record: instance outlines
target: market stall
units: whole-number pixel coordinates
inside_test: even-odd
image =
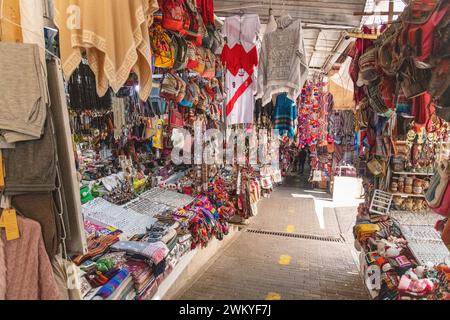
[[[440,234],[446,222],[440,219],[449,215],[448,202],[445,198],[448,179],[447,173],[449,128],[446,112],[448,105],[447,93],[450,88],[444,70],[448,64],[447,51],[448,36],[449,6],[448,1],[430,1],[427,7],[419,1],[412,1],[396,23],[381,26],[374,41],[362,36],[358,39],[349,55],[353,60],[349,71],[355,84],[356,118],[358,162],[363,167],[366,202],[359,207],[356,225],[354,231],[357,247],[361,252],[361,269],[365,282],[374,298],[386,300],[395,299],[449,299],[449,254],[447,237]],[[373,35],[373,28],[364,28],[365,34]]]
[[[281,174],[270,144],[279,138],[272,132],[273,124],[257,106],[257,71],[261,44],[259,16],[255,15],[232,16],[220,21],[215,18],[213,1],[153,1],[101,2],[59,0],[48,4],[46,18],[40,3],[35,26],[42,35],[37,45],[26,44],[14,26],[23,24],[16,12],[25,14],[35,10],[18,3],[0,2],[2,15],[1,51],[2,68],[22,70],[22,74],[8,73],[7,101],[24,91],[30,92],[30,100],[23,99],[15,112],[34,113],[35,123],[21,122],[12,127],[2,117],[1,150],[0,164],[3,214],[0,228],[6,228],[7,261],[13,261],[14,240],[29,244],[28,234],[23,235],[24,228],[33,229],[37,239],[36,258],[43,263],[34,265],[33,272],[46,279],[47,288],[36,286],[35,296],[13,290],[9,279],[24,278],[9,268],[6,298],[57,298],[95,300],[143,300],[164,297],[172,286],[184,281],[203,263],[220,249],[239,228],[231,223],[243,223],[258,213],[257,204],[262,197],[267,197],[281,180]],[[258,135],[259,145],[240,141],[241,133]],[[99,22],[95,13],[106,9],[112,13]],[[41,58],[47,60],[46,71],[37,67]],[[287,29],[288,34],[301,36],[298,29]],[[78,15],[74,17],[70,9],[76,5]],[[256,162],[251,160],[256,149]],[[121,14],[120,23],[114,19]]]

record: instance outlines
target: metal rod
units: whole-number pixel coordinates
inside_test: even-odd
[[[353,15],[356,16],[374,16],[372,15],[381,16],[389,16],[391,13],[393,16],[396,15],[400,15],[404,12],[396,12],[392,11],[390,14],[390,12],[354,12]]]

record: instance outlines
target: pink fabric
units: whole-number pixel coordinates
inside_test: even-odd
[[[20,238],[12,241],[6,241],[5,230],[0,228],[0,299],[13,300],[55,300],[62,299],[55,281],[50,261],[46,252],[39,223],[32,220],[23,218],[19,216],[18,223],[20,234]]]

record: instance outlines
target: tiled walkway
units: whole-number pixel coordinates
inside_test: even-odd
[[[253,300],[268,299],[368,299],[351,252],[351,243],[322,241],[276,235],[267,235],[242,231],[238,238],[206,267],[204,273],[177,294],[177,298],[187,300],[220,299],[229,300],[248,299]],[[308,192],[307,188],[301,180],[290,178],[285,186],[278,188],[269,199],[262,200],[259,206],[259,215],[251,220],[248,229],[297,234],[351,238],[348,234],[355,213],[354,208],[332,208],[325,204],[322,215],[316,214],[318,203],[327,203],[325,199],[316,201],[307,194],[320,198],[326,198],[325,194]]]

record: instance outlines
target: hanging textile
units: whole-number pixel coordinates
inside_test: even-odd
[[[60,299],[61,296],[55,281],[50,261],[45,251],[45,248],[41,232],[41,228],[37,222],[17,216],[17,220],[20,234],[20,238],[13,241],[7,241],[4,228],[0,228],[0,300],[53,300]]]
[[[196,0],[197,7],[202,17],[203,21],[206,26],[210,25],[215,26],[214,5],[214,1],[212,0]]]
[[[9,42],[23,42],[22,31],[20,25],[21,21],[19,1],[15,0],[0,0],[0,11],[2,14],[3,19],[0,22],[0,41]]]
[[[61,244],[61,224],[57,209],[51,193],[40,193],[36,194],[25,194],[12,197],[12,207],[16,209],[21,214],[28,218],[38,222],[40,224],[46,251],[49,257],[54,258],[59,252],[59,248]]]
[[[62,64],[66,80],[70,77],[80,63],[83,52],[86,52],[87,59],[92,70],[96,76],[98,96],[104,96],[110,86],[117,93],[127,80],[132,71],[137,75],[140,87],[139,96],[144,102],[148,99],[152,86],[152,66],[149,31],[148,27],[152,24],[153,14],[158,8],[157,0],[131,0],[127,1],[117,0],[55,0],[55,22],[60,31],[60,45]]]
[[[261,26],[258,15],[251,14],[251,15],[236,16],[228,17],[225,21],[222,30],[222,34],[227,40],[221,54],[222,63],[226,69],[225,78],[226,98],[226,109],[227,125],[242,124],[252,124],[254,121],[254,114],[256,83],[255,68],[258,64],[258,52],[256,46],[256,42]]]
[[[53,124],[51,114],[48,112],[44,133],[42,139],[17,143],[14,149],[10,149],[4,150],[5,163],[5,167],[7,174],[5,178],[5,185],[4,194],[10,196],[28,193],[34,193],[51,192],[56,189],[55,181],[56,177],[56,145]]]
[[[352,78],[351,80],[349,69],[352,61],[352,57],[347,57],[346,61],[342,64],[338,72],[331,71],[329,75],[328,90],[333,95],[334,99],[334,109],[336,110],[349,109],[354,108],[355,104],[353,99],[354,95],[354,84]]]
[[[112,106],[113,115],[114,119],[114,139],[118,139],[122,136],[123,130],[126,125],[126,118],[125,114],[126,108],[126,103],[125,98],[121,98],[115,97],[111,100],[113,101]]]
[[[287,92],[289,99],[296,100],[308,76],[308,69],[306,61],[306,55],[304,39],[300,20],[293,21],[290,16],[278,18],[278,29],[265,35],[263,41],[259,60],[257,98],[262,98],[262,103],[267,104],[271,100],[273,95],[278,93]]]
[[[274,117],[274,129],[279,131],[280,136],[286,133],[290,139],[294,139],[295,129],[295,123],[298,116],[298,110],[295,102],[288,98],[286,93],[279,95],[276,100],[275,112]]]
[[[227,97],[226,109],[227,123],[229,125],[245,123],[249,124],[253,123],[254,109],[255,102],[254,97],[255,90],[254,73],[254,69],[258,62],[257,51],[255,46],[248,53],[239,43],[230,49],[226,44],[222,53],[222,61],[226,68],[225,84]]]
[[[110,90],[102,97],[97,96],[95,75],[90,69],[88,65],[81,63],[69,79],[68,86],[68,91],[70,98],[68,102],[71,110],[106,110],[111,108],[112,102],[112,95]]]
[[[231,48],[238,44],[242,45],[246,52],[252,50],[256,43],[257,37],[260,31],[261,27],[259,16],[255,14],[246,14],[242,16],[232,16],[225,19],[224,24],[222,28],[222,36],[226,38],[228,46]]]
[[[9,143],[39,139],[42,135],[46,114],[46,86],[47,80],[45,79],[41,65],[38,46],[34,44],[8,43],[0,42],[0,68],[1,72],[0,83],[2,90],[2,99],[0,99],[0,127],[1,133],[7,142]]]
[[[41,66],[44,72],[45,78],[47,74],[46,68],[45,49],[44,24],[44,10],[43,5],[44,1],[28,0],[20,0],[20,13],[23,39],[23,43],[37,44],[39,48],[39,54],[41,62]],[[48,102],[47,96],[45,101]]]

